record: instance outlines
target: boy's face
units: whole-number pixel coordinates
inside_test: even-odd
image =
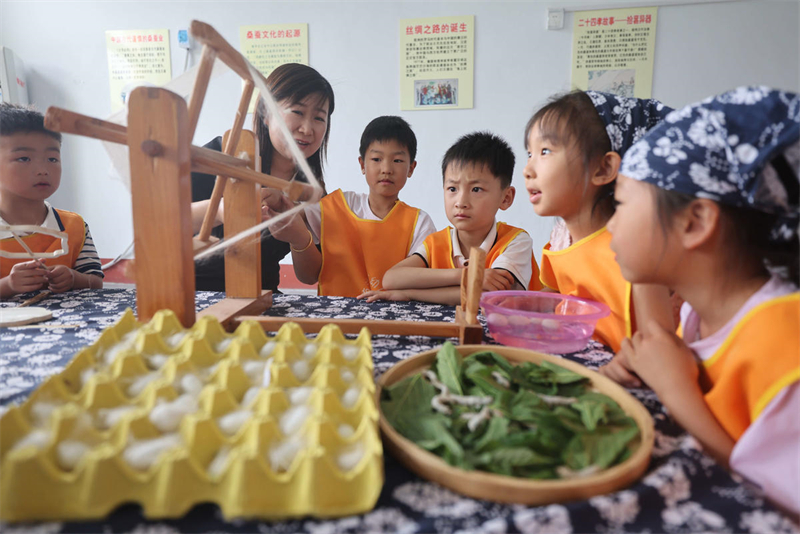
[[[489,232],[493,223],[498,209],[504,210],[512,205],[515,192],[514,186],[503,187],[499,178],[495,177],[485,166],[476,166],[472,164],[462,165],[458,163],[450,163],[445,171],[444,182],[444,198],[446,213],[449,221],[456,229],[462,232]]]
[[[368,147],[363,158],[359,156],[359,163],[367,181],[371,195],[375,194],[395,199],[413,173],[417,162],[412,162],[407,147],[395,140],[373,141]]]
[[[33,200],[45,200],[57,190],[60,184],[61,172],[60,142],[47,134],[37,132],[33,133],[21,133],[5,136],[0,135],[0,197],[6,202],[16,199]]]

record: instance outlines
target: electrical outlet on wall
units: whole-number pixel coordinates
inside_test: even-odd
[[[547,30],[558,30],[563,29],[564,25],[564,8],[547,8],[547,19],[546,26]]]

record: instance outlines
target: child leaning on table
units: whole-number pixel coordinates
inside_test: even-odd
[[[631,282],[663,284],[673,288],[686,301],[681,311],[681,337],[653,322],[624,343],[618,355],[601,371],[625,385],[642,381],[651,386],[671,415],[718,461],[761,485],[769,497],[796,513],[800,510],[800,361],[800,293],[798,289],[798,236],[800,188],[800,95],[761,87],[743,87],[670,113],[663,122],[630,149],[623,159],[615,194],[619,205],[607,228],[612,234],[611,246],[625,278]]]
[[[540,289],[538,268],[533,256],[531,237],[523,230],[495,220],[497,210],[505,210],[513,204],[516,189],[511,185],[515,159],[513,152],[507,143],[499,137],[487,132],[476,132],[461,137],[445,154],[442,164],[445,209],[448,219],[453,226],[432,234],[408,257],[389,270],[384,277],[384,291],[368,291],[359,296],[370,302],[377,300],[416,300],[455,305],[460,302],[460,286],[462,269],[468,265],[470,250],[474,246],[487,251],[483,290]]]
[[[658,101],[623,97],[592,91],[575,91],[555,96],[532,116],[525,129],[525,141],[528,157],[523,173],[530,200],[536,215],[560,218],[550,240],[542,250],[541,281],[548,290],[598,301],[610,306],[610,315],[598,321],[593,338],[617,351],[623,338],[630,336],[637,326],[651,320],[674,325],[667,287],[632,285],[624,281],[609,245],[610,237],[605,225],[614,211],[613,196],[614,184],[621,158],[633,143],[659,122],[671,110]]]
[[[398,195],[416,168],[417,139],[409,124],[398,116],[381,116],[368,123],[361,137],[358,162],[369,187],[369,193],[344,192],[340,189],[325,196],[319,203],[304,210],[308,228],[298,216],[284,228],[271,230],[277,239],[290,243],[295,273],[300,281],[309,284],[319,282],[318,295],[355,297],[371,289],[381,289],[385,271],[413,252],[435,228],[428,214],[399,200]],[[282,196],[280,212],[292,206]],[[267,207],[265,211],[267,216],[275,214]]]
[[[0,298],[7,298],[17,294],[37,290],[46,286],[55,293],[80,288],[103,288],[103,275],[100,262],[88,226],[79,214],[53,208],[46,200],[58,189],[61,178],[61,134],[44,129],[44,116],[31,108],[5,103],[0,105],[0,225],[33,225],[67,233],[69,250],[65,256],[38,260],[0,258]],[[32,251],[38,253],[55,251],[61,248],[61,240],[49,235],[37,233],[29,234],[17,233]],[[0,250],[25,253],[25,248],[8,232],[0,232]]]

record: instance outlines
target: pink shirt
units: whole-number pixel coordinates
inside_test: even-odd
[[[800,385],[796,382],[785,387],[768,405],[744,433],[734,446],[730,459],[731,468],[760,486],[769,497],[784,507],[796,513],[800,513]],[[722,329],[703,339],[699,338],[700,318],[688,303],[684,303],[681,312],[681,322],[685,340],[700,360],[705,361],[712,356],[742,318],[753,308],[766,301],[797,291],[797,287],[777,277],[773,277],[752,296]],[[768,354],[764,362],[768,364]]]

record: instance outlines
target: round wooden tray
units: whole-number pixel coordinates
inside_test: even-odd
[[[421,448],[395,431],[385,418],[380,406],[380,396],[383,388],[392,385],[408,376],[420,373],[432,366],[438,349],[424,352],[398,363],[380,377],[375,397],[380,411],[380,427],[384,435],[386,448],[407,467],[420,476],[469,497],[504,503],[538,505],[582,499],[615,491],[630,485],[642,475],[648,466],[654,442],[654,429],[652,417],[642,404],[615,382],[574,362],[524,349],[499,346],[473,345],[462,345],[455,347],[463,357],[478,351],[493,350],[513,363],[528,361],[536,363],[546,360],[589,378],[594,389],[611,397],[639,425],[640,435],[636,449],[630,457],[622,463],[596,474],[579,479],[559,480],[532,480],[499,475],[480,471],[467,471],[451,466],[439,457]]]

